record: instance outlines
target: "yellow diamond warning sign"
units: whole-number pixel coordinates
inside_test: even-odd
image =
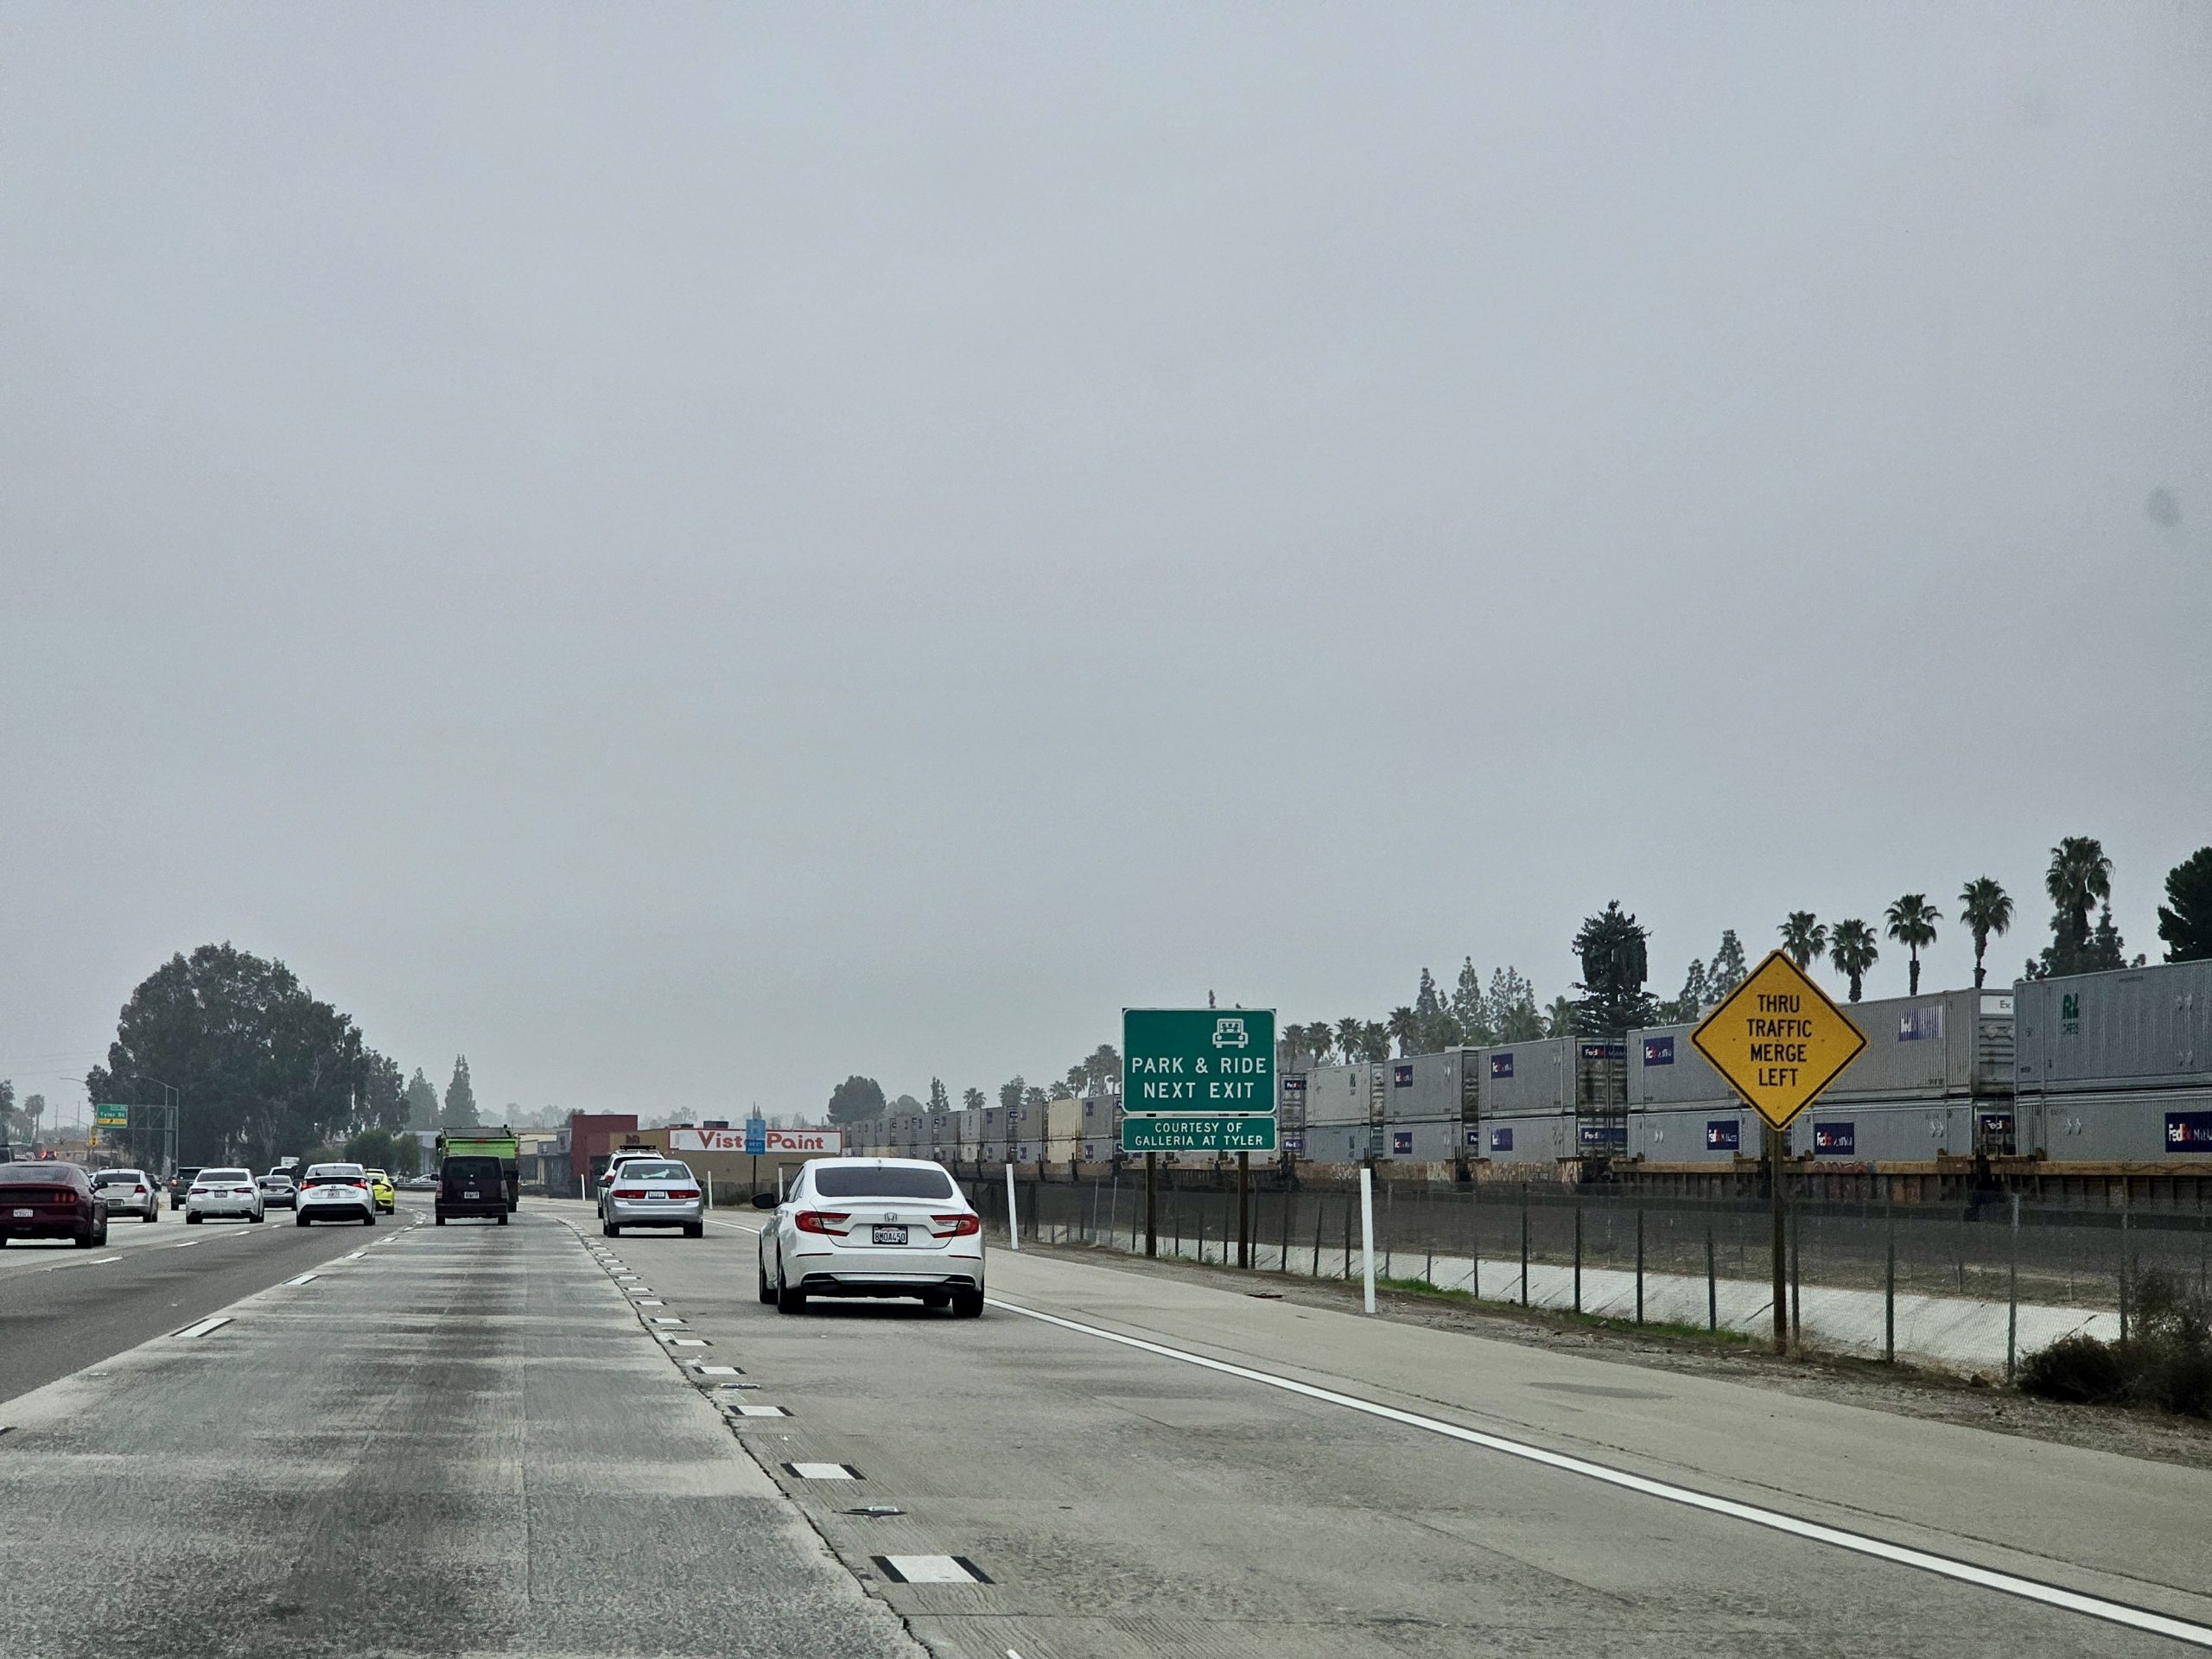
[[[1771,952],[1690,1035],[1693,1044],[1746,1102],[1775,1128],[1783,1128],[1832,1083],[1866,1045],[1865,1034],[1783,951]]]

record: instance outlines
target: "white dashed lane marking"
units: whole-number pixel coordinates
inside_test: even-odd
[[[994,1581],[970,1560],[963,1556],[921,1554],[918,1555],[881,1555],[870,1558],[880,1571],[890,1582],[917,1585],[942,1584],[987,1584]]]
[[[173,1333],[176,1337],[186,1338],[196,1338],[205,1337],[215,1330],[232,1322],[230,1317],[219,1315],[206,1319]]]

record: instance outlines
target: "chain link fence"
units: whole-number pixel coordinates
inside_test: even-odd
[[[2136,1288],[2152,1273],[2202,1296],[2212,1288],[2212,1212],[2200,1210],[2095,1212],[1999,1198],[1959,1205],[1793,1201],[1787,1210],[1784,1246],[1785,1315],[1795,1342],[1821,1351],[2012,1374],[2025,1354],[2075,1332],[2109,1339],[2126,1336]],[[1383,1182],[1373,1195],[1374,1269],[1383,1284],[1623,1321],[1763,1338],[1773,1329],[1772,1218],[1767,1200],[1669,1198],[1543,1183],[1459,1185]],[[1355,1283],[1364,1271],[1357,1187],[1254,1185],[1242,1254],[1236,1188],[1162,1183],[1157,1190],[1154,1235],[1161,1257]],[[1014,1199],[1023,1239],[1141,1255],[1146,1248],[1142,1173],[1118,1176],[1077,1182],[1019,1181]],[[1004,1243],[1009,1194],[1003,1178],[963,1180],[990,1230]]]

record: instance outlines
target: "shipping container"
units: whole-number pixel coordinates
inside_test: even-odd
[[[2015,985],[2018,1090],[2023,1094],[2075,1094],[2114,1090],[2212,1090],[2212,961],[2196,961],[2020,982]]]

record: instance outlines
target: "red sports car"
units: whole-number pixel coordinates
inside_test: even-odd
[[[105,1204],[96,1193],[86,1171],[73,1163],[35,1160],[0,1164],[0,1246],[15,1238],[70,1238],[81,1249],[105,1245],[109,1228]]]

